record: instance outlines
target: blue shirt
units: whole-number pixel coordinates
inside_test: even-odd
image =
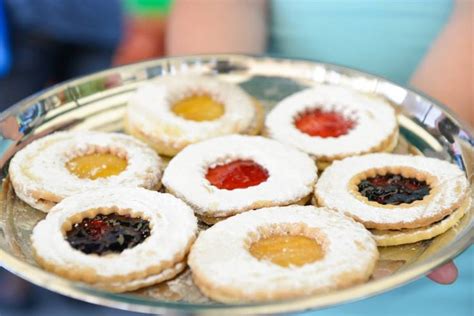
[[[289,0],[272,0],[271,5],[269,54],[276,56],[310,59],[345,65],[383,76],[399,83],[406,83],[409,79],[435,39],[448,21],[453,5],[451,0]]]
[[[383,76],[389,79],[403,84],[407,83],[433,42],[446,24],[452,11],[452,0],[271,0],[270,39],[269,53],[274,56],[310,59],[344,65]],[[335,315],[385,315],[428,315],[432,316],[459,315],[474,315],[474,284],[474,248],[472,247],[454,261],[459,267],[459,279],[452,285],[446,286],[438,285],[425,278],[403,287],[375,297],[318,312],[309,312],[304,315],[330,316]]]

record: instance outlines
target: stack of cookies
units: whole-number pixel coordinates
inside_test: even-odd
[[[85,132],[59,132],[35,141],[16,154],[10,163],[9,176],[18,197],[33,207],[48,214],[34,229],[31,238],[36,260],[45,269],[70,279],[84,282],[108,291],[119,292],[130,291],[172,279],[189,265],[195,283],[205,295],[217,301],[228,303],[295,298],[344,288],[367,281],[371,276],[379,256],[377,246],[390,246],[416,242],[441,234],[457,223],[470,207],[469,184],[463,172],[454,164],[431,158],[390,154],[398,143],[399,133],[395,111],[390,103],[377,96],[363,94],[344,87],[321,85],[293,94],[278,103],[265,119],[259,102],[248,95],[238,86],[211,78],[195,76],[171,76],[157,79],[139,88],[128,104],[125,119],[125,129],[131,136],[113,133]],[[211,227],[198,233],[198,219]],[[159,155],[172,159],[166,168]]]

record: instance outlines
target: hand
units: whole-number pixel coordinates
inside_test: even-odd
[[[457,268],[452,261],[451,261],[447,263],[428,274],[427,277],[437,283],[442,284],[450,284],[454,282],[457,278],[458,272]]]
[[[122,41],[117,49],[114,59],[113,64],[118,65],[126,64],[140,61],[164,56],[164,49],[165,27],[166,23],[164,18],[156,17],[132,17],[126,21],[124,35]]]

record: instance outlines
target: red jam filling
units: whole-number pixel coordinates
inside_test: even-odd
[[[346,118],[339,113],[334,111],[327,112],[319,109],[315,109],[304,113],[295,120],[295,126],[302,132],[311,136],[316,136],[325,138],[328,137],[338,137],[346,134],[355,126],[355,122]]]
[[[149,221],[141,218],[136,218],[125,215],[121,215],[114,213],[107,215],[100,214],[92,218],[85,218],[80,222],[73,225],[72,229],[66,233],[66,239],[72,247],[87,254],[93,253],[100,255],[108,253],[119,253],[126,249],[131,248],[143,242],[146,238],[150,236],[150,230]]]
[[[208,169],[206,176],[206,178],[211,184],[220,189],[232,190],[246,188],[255,186],[267,180],[269,176],[268,171],[258,164],[250,160],[238,160]]]
[[[378,203],[386,205],[386,204],[397,205],[404,203],[410,203],[417,200],[422,200],[430,191],[430,186],[424,181],[420,181],[414,178],[406,178],[400,175],[392,174],[385,175],[378,175],[374,177],[368,178],[362,181],[358,185],[358,191],[370,201],[374,201]]]

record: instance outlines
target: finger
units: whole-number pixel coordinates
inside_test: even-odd
[[[446,264],[438,268],[427,275],[431,280],[440,284],[450,284],[454,282],[457,278],[458,274],[458,272],[457,268],[452,261],[451,261]]]

